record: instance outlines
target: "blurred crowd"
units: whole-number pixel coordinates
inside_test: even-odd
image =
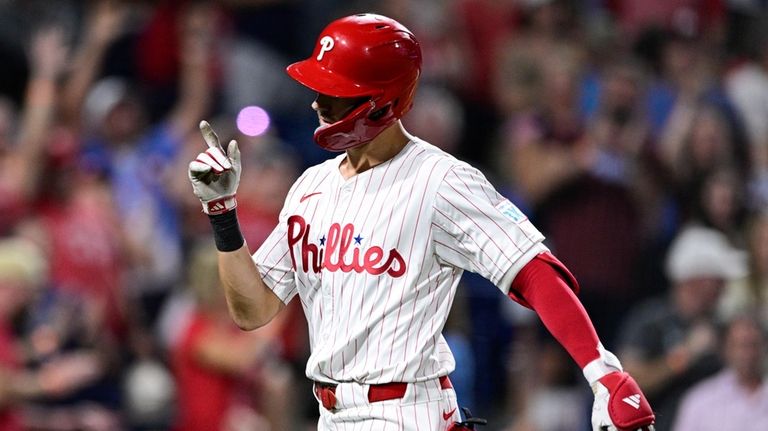
[[[210,229],[187,180],[187,164],[203,147],[196,124],[209,119],[223,140],[238,139],[245,160],[237,213],[250,248],[255,250],[273,228],[288,188],[303,169],[330,156],[311,141],[317,120],[309,105],[315,97],[286,77],[283,67],[310,54],[318,32],[333,18],[361,11],[383,13],[406,24],[422,43],[425,64],[414,108],[403,121],[412,133],[477,166],[545,232],[547,244],[581,281],[581,297],[606,347],[614,351],[644,389],[659,417],[657,430],[768,430],[768,116],[768,4],[761,0],[69,0],[0,0],[0,313],[0,431],[149,430],[264,431],[314,429],[318,408],[303,370],[309,347],[301,308],[296,301],[275,322],[254,332],[240,332],[229,319],[220,290]],[[508,300],[486,280],[466,274],[444,332],[459,364],[452,376],[461,404],[490,419],[489,431],[587,431],[592,396],[569,358],[529,311]]]

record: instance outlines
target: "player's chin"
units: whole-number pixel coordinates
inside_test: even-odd
[[[328,128],[334,124],[336,123],[330,121],[326,119],[319,118],[318,125],[319,126],[315,129],[315,133]]]

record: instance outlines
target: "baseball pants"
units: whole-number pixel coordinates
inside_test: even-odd
[[[342,383],[333,387],[315,384],[315,396],[319,404],[320,417],[318,424],[318,431],[445,431],[456,421],[461,421],[456,395],[447,377],[430,381],[414,383],[400,383],[385,385],[372,385],[353,383]]]

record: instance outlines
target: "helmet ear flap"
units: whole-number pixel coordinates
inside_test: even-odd
[[[369,120],[373,121],[377,121],[384,117],[389,111],[391,106],[389,103],[388,105],[375,111],[368,115]]]
[[[395,111],[399,103],[400,99],[401,98],[397,97],[392,102],[387,104],[383,107],[374,111],[368,115],[368,119],[372,121],[377,121],[381,119],[391,112],[389,111]]]

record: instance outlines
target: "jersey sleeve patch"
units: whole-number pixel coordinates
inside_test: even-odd
[[[511,201],[505,199],[500,203],[496,207],[501,213],[518,224],[527,220],[527,216],[514,205]]]

